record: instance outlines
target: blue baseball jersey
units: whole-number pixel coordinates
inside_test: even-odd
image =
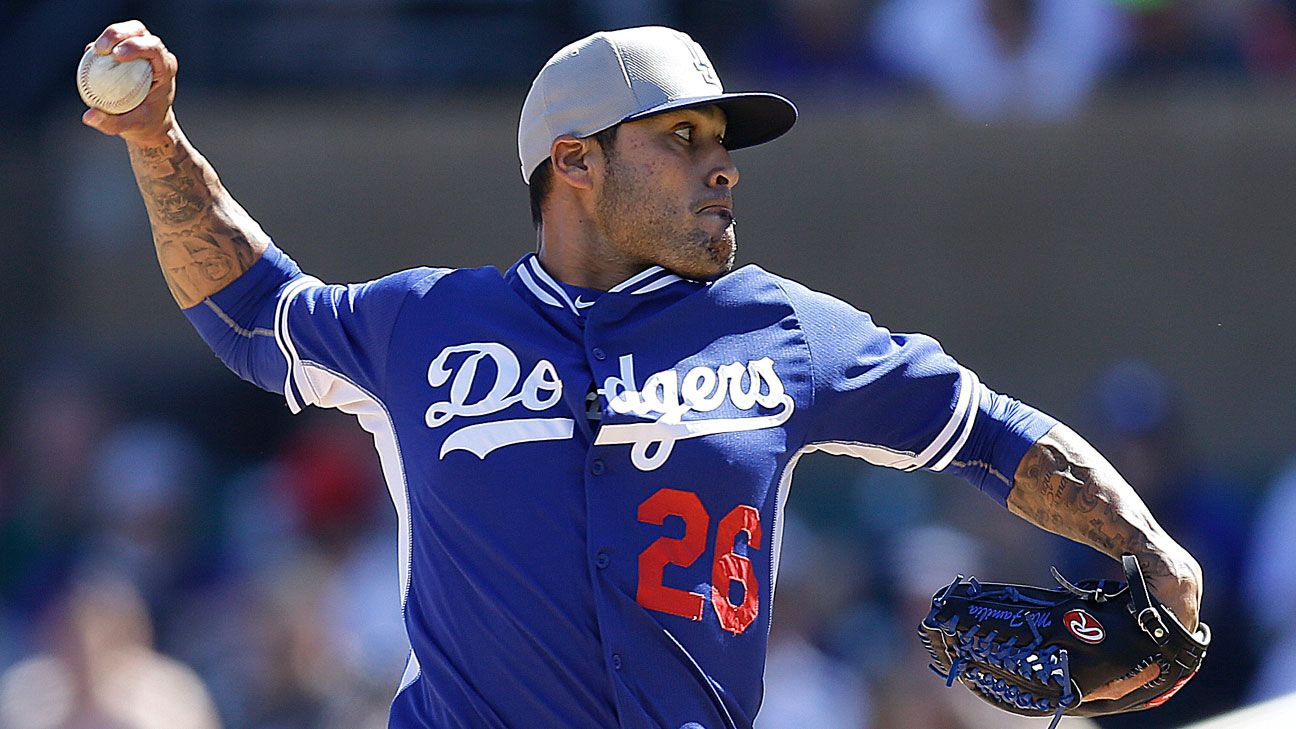
[[[414,269],[356,286],[323,285],[273,246],[242,278],[185,313],[220,357],[240,376],[284,396],[294,413],[308,404],[350,412],[372,436],[398,517],[401,595],[412,652],[389,716],[393,729],[484,727],[734,729],[751,726],[760,704],[784,509],[794,466],[812,451],[851,455],[882,467],[958,471],[1002,503],[1020,458],[1055,422],[1028,406],[990,391],[927,336],[890,333],[850,305],[749,265],[710,282],[688,281],[656,266],[603,293],[554,281],[532,254],[508,269]]]

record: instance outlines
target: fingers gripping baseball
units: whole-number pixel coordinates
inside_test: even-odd
[[[105,134],[119,136],[129,139],[163,136],[174,122],[171,109],[175,93],[175,80],[179,61],[167,49],[161,39],[150,33],[141,22],[133,20],[109,25],[90,46],[98,56],[109,56],[118,63],[140,60],[146,61],[152,70],[152,80],[146,96],[137,107],[116,115],[94,107],[84,113],[82,119],[85,124]]]
[[[129,37],[148,35],[148,30],[140,20],[129,20],[108,25],[94,43],[97,52],[104,54],[108,53],[117,44]]]

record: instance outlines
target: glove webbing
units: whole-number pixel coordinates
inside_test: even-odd
[[[1053,719],[1048,729],[1055,729],[1065,712],[1077,702],[1071,681],[1067,650],[1052,646],[1039,650],[1043,639],[1033,623],[1026,623],[1033,633],[1033,641],[1018,647],[1015,636],[1004,643],[996,643],[997,630],[979,639],[980,624],[975,623],[960,632],[958,615],[939,625],[942,634],[954,638],[952,649],[955,656],[946,674],[935,663],[929,666],[935,673],[945,679],[948,687],[961,677],[972,688],[998,701],[1028,710],[1053,712]],[[1030,680],[1045,684],[1056,683],[1062,692],[1058,698],[1038,696],[978,668],[977,664],[992,665]],[[1016,603],[1036,602],[1009,586],[995,593],[984,593],[993,599],[999,593]],[[940,603],[963,579],[960,575],[935,602]],[[924,631],[919,629],[919,637],[935,658],[935,651]],[[976,594],[981,592],[979,584],[973,577],[971,592]]]

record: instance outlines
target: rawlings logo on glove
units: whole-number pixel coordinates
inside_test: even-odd
[[[1210,630],[1204,623],[1190,634],[1170,611],[1150,596],[1136,558],[1126,554],[1121,560],[1129,581],[1092,580],[1073,585],[1054,570],[1060,589],[990,583],[960,577],[933,597],[931,612],[919,627],[919,634],[934,660],[930,667],[951,686],[958,680],[983,699],[1007,711],[1028,716],[1053,716],[1052,729],[1064,714],[1091,716],[1129,712],[1159,706],[1173,696],[1199,669],[1210,640]],[[1133,677],[1155,665],[1156,675],[1120,698],[1085,701],[1085,696],[1117,680]]]
[[[1064,618],[1067,629],[1079,639],[1090,644],[1096,644],[1102,642],[1106,635],[1102,626],[1097,620],[1081,609],[1076,609],[1067,613]]]

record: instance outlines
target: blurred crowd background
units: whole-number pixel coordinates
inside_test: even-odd
[[[82,49],[109,21],[140,17],[181,57],[180,118],[243,203],[311,271],[331,280],[363,280],[405,265],[507,265],[532,245],[524,191],[511,160],[517,111],[533,74],[556,48],[595,29],[663,22],[688,31],[706,48],[728,87],[780,90],[802,104],[803,122],[787,141],[751,152],[738,198],[743,257],[854,301],[894,328],[931,331],[990,384],[1058,414],[1096,444],[1135,485],[1163,524],[1201,560],[1208,581],[1204,611],[1219,644],[1198,679],[1161,710],[1098,722],[1105,727],[1168,727],[1296,690],[1291,608],[1296,602],[1296,477],[1292,195],[1296,185],[1296,3],[1291,0],[552,0],[193,0],[188,2],[10,1],[0,4],[0,39],[11,64],[0,115],[0,307],[0,729],[378,729],[406,660],[397,586],[395,520],[370,442],[348,417],[323,411],[290,418],[282,402],[223,371],[175,311],[155,268],[145,220],[120,144],[82,128],[71,74]],[[964,729],[1017,726],[931,676],[914,630],[934,591],[960,573],[1044,583],[1052,563],[1073,579],[1116,573],[1105,558],[1029,527],[949,477],[893,473],[828,456],[803,459],[790,500],[760,728]]]

